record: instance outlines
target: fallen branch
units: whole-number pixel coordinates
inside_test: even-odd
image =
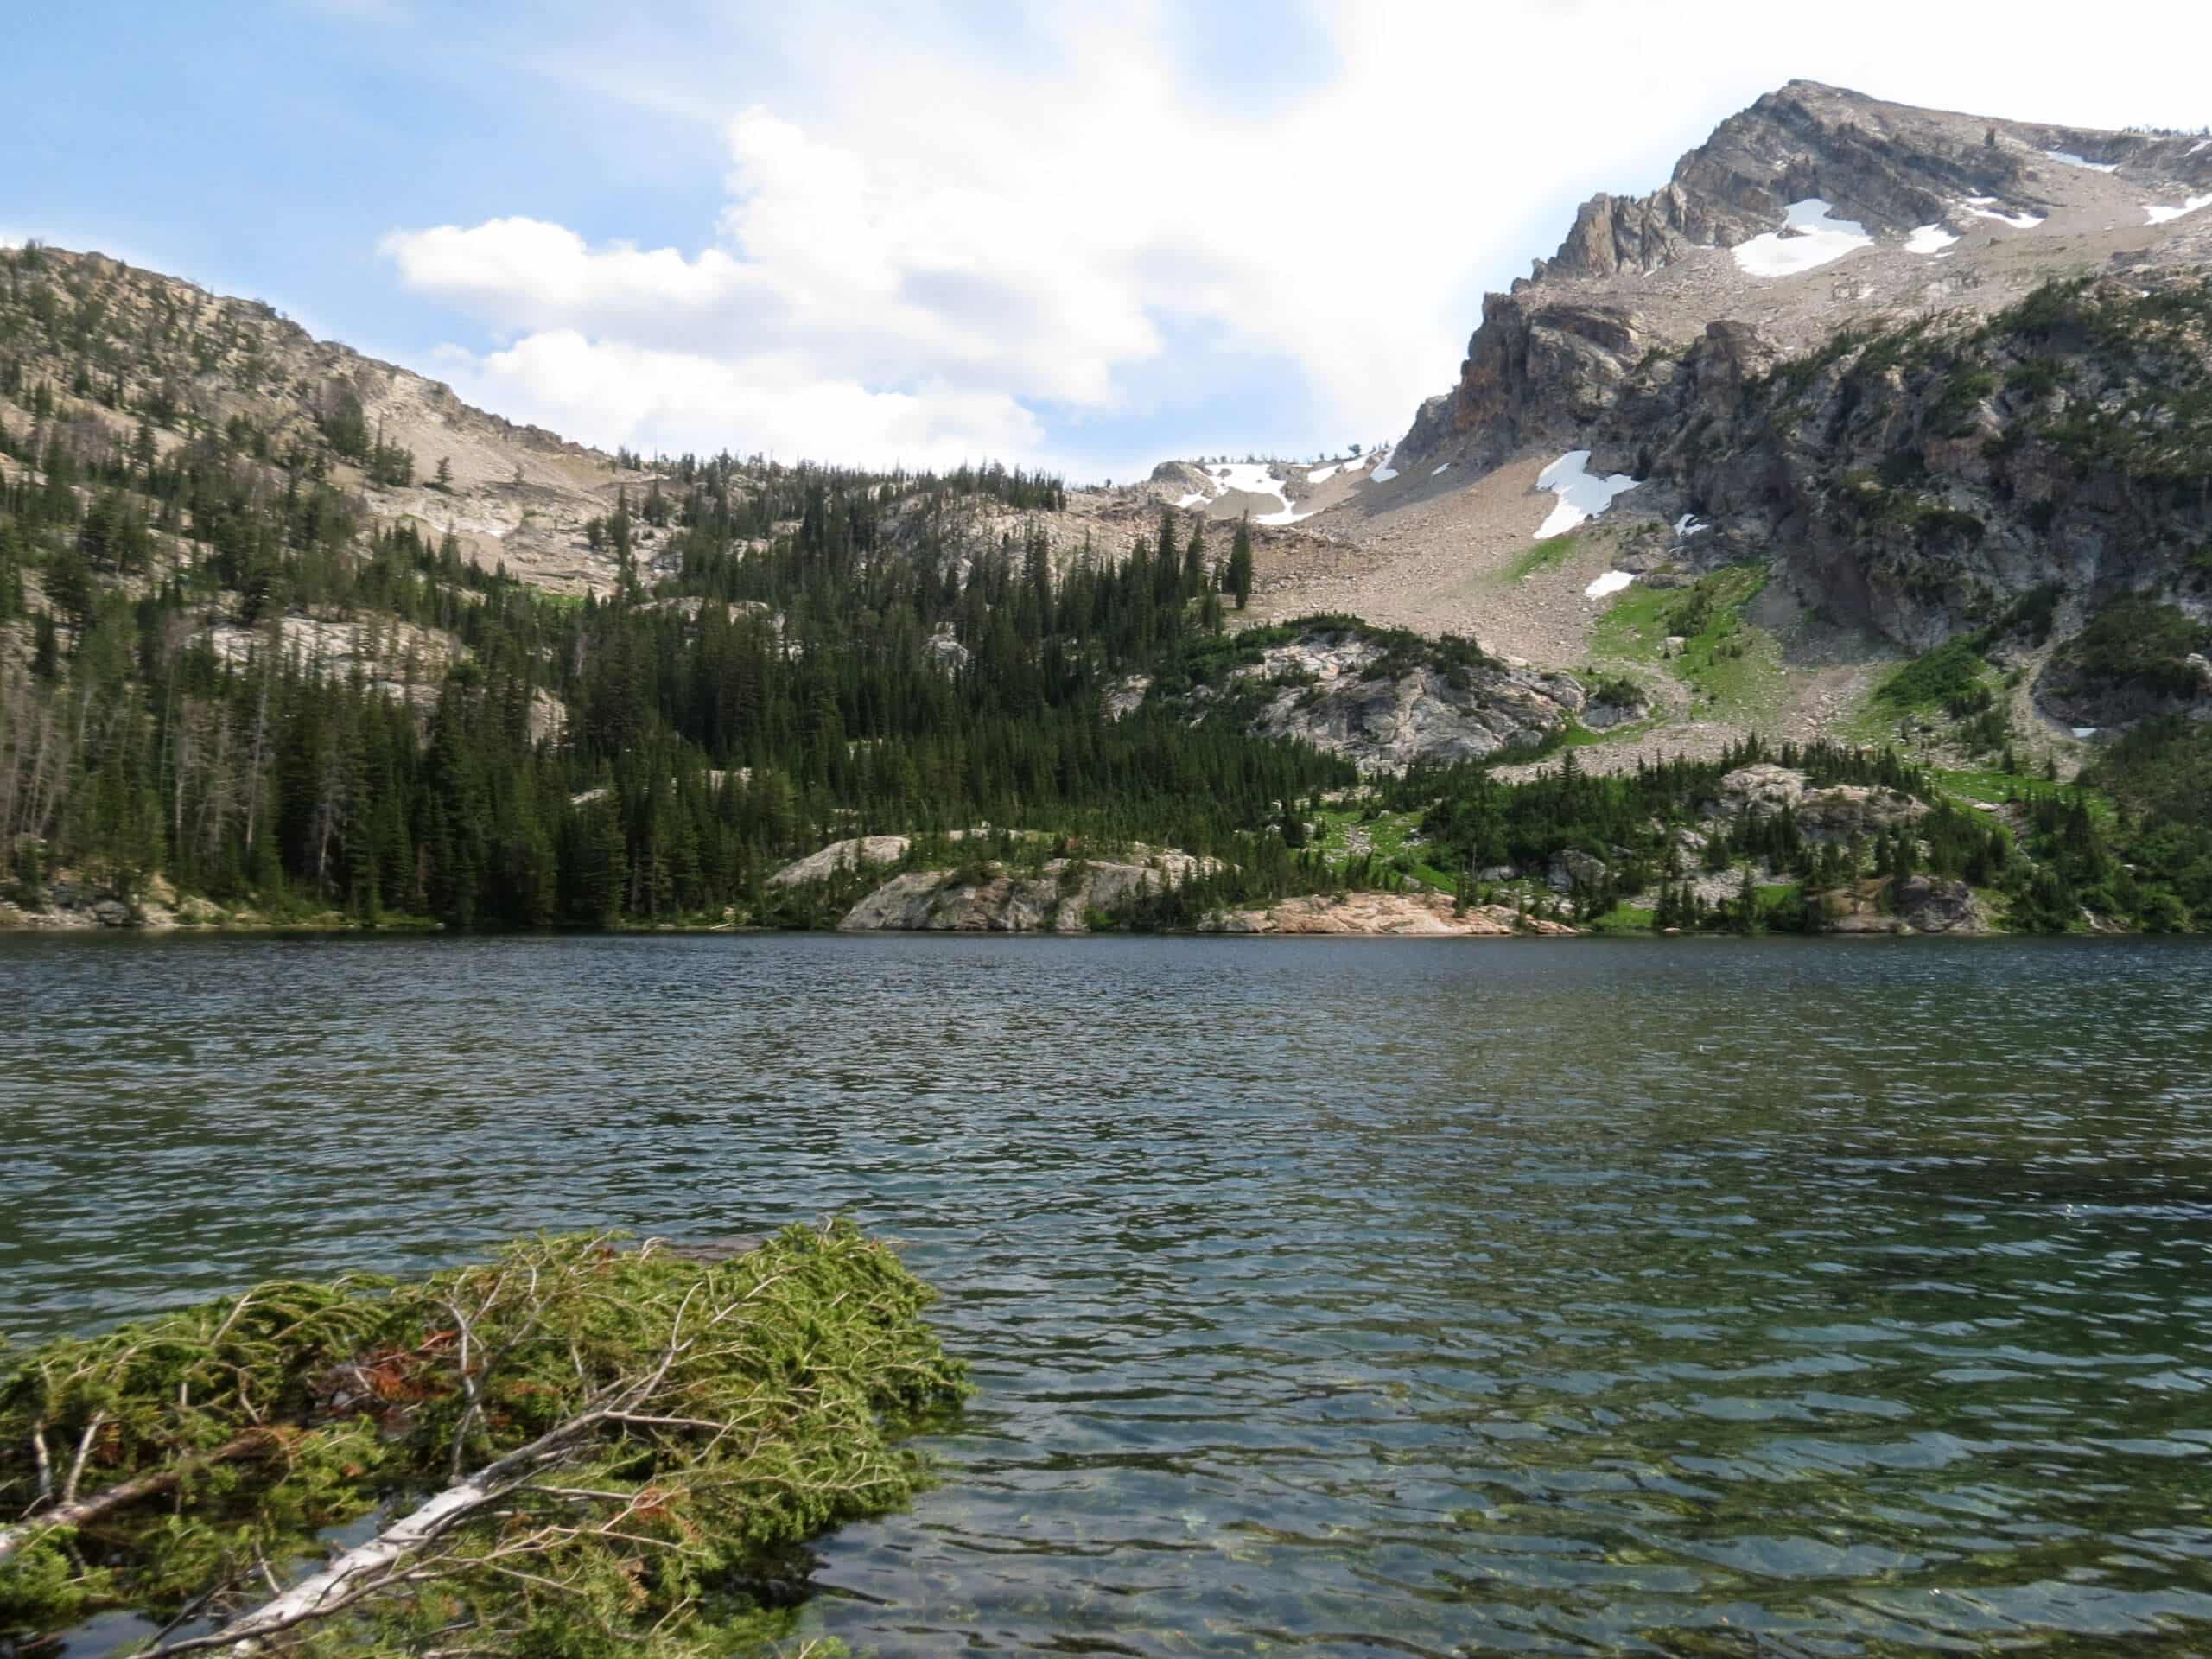
[[[218,1632],[153,1649],[155,1655],[175,1654],[228,1646],[242,1655],[256,1652],[259,1640],[345,1609],[391,1582],[391,1570],[443,1536],[478,1510],[505,1498],[573,1447],[607,1416],[605,1410],[593,1410],[566,1423],[491,1464],[459,1485],[442,1492],[369,1541],[346,1552],[320,1571],[253,1611],[235,1619]]]
[[[931,1296],[884,1247],[842,1224],[790,1230],[739,1257],[702,1262],[596,1236],[518,1241],[491,1263],[449,1269],[413,1284],[275,1285],[138,1326],[48,1344],[0,1375],[0,1505],[29,1513],[0,1532],[16,1627],[56,1632],[105,1607],[213,1610],[220,1629],[153,1638],[147,1655],[275,1656],[327,1648],[415,1656],[488,1650],[534,1629],[576,1630],[639,1659],[762,1654],[790,1630],[786,1614],[745,1589],[781,1583],[798,1546],[842,1522],[897,1508],[920,1483],[918,1463],[893,1443],[906,1426],[962,1393],[961,1367],[946,1357],[922,1317]],[[405,1513],[289,1586],[283,1564],[309,1556],[320,1535],[389,1506]],[[66,1529],[99,1520],[97,1560],[67,1547]],[[282,1454],[243,1460],[264,1444]]]
[[[124,1481],[86,1497],[63,1502],[22,1522],[0,1529],[0,1563],[35,1538],[57,1529],[79,1527],[110,1512],[169,1491],[191,1476],[259,1448],[274,1438],[272,1431],[257,1428],[241,1434],[213,1452]]]

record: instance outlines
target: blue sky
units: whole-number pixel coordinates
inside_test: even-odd
[[[429,0],[284,0],[190,3],[21,7],[0,58],[0,235],[91,247],[275,304],[316,332],[449,380],[474,402],[590,442],[929,463],[984,455],[1122,476],[1171,454],[1327,451],[1397,435],[1420,397],[1450,383],[1480,300],[1554,245],[1592,190],[1644,191],[1728,111],[1799,73],[1913,101],[2088,124],[2212,122],[2212,25],[2201,5],[2107,4],[2087,29],[2079,6],[1864,3],[1841,17],[1729,0],[1662,8],[1624,0],[1314,0],[1281,5],[810,4],[432,4]]]

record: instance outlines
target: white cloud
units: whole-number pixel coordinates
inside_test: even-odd
[[[1192,61],[1192,35],[1173,7],[1020,8],[1020,56],[958,32],[943,10],[823,3],[775,23],[773,90],[743,75],[766,59],[741,32],[701,22],[690,51],[624,60],[620,38],[594,36],[590,54],[546,42],[533,61],[589,66],[579,86],[677,118],[714,108],[727,158],[727,207],[684,247],[647,250],[521,216],[393,233],[384,245],[406,286],[480,317],[497,346],[461,359],[455,374],[471,396],[595,441],[752,448],[784,432],[820,455],[888,461],[885,442],[1033,460],[1036,446],[1124,473],[1135,456],[1081,454],[1084,435],[1177,401],[1198,407],[1228,360],[1284,364],[1276,406],[1313,410],[1305,448],[1357,432],[1398,432],[1421,397],[1449,384],[1479,295],[1554,250],[1583,196],[1650,190],[1719,118],[1798,73],[1908,100],[2086,124],[2180,118],[2202,93],[2125,42],[2082,39],[2068,10],[2029,0],[1995,35],[1973,10],[1868,0],[1852,30],[1751,0],[1712,0],[1681,13],[1620,0],[1468,6],[1457,0],[1310,0],[1322,70],[1255,101],[1224,102],[1222,86],[1264,64],[1273,30],[1249,30],[1254,62]],[[2160,66],[2200,60],[2212,23],[2162,7]],[[1564,41],[1581,41],[1572,83],[1520,67],[1554,60]],[[1224,430],[1208,447],[1238,448],[1246,435]]]
[[[556,327],[532,333],[506,349],[480,354],[452,350],[443,366],[463,385],[498,389],[557,431],[610,433],[607,442],[672,452],[700,445],[702,434],[788,459],[861,456],[940,467],[989,456],[1024,456],[1041,448],[1045,435],[1031,413],[1005,394],[931,386],[915,393],[874,391],[855,382],[823,379],[808,365],[763,356],[724,363],[697,353],[655,351]]]

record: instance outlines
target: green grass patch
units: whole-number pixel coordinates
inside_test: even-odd
[[[1377,866],[1389,866],[1433,888],[1450,893],[1454,887],[1455,877],[1430,861],[1433,849],[1411,838],[1417,834],[1423,814],[1417,811],[1381,812],[1369,818],[1362,807],[1325,808],[1317,819],[1320,826],[1318,845],[1331,868],[1341,868],[1354,856],[1355,831],[1364,831],[1369,853]]]
[[[1576,534],[1567,533],[1537,542],[1516,557],[1507,568],[1508,578],[1519,581],[1541,571],[1557,568],[1567,563],[1577,552],[1580,538]]]
[[[1653,932],[1656,909],[1623,902],[1601,915],[1577,924],[1586,931],[1601,935]]]
[[[1667,625],[1667,615],[1683,596],[1686,589],[1654,588],[1638,584],[1621,591],[1597,620],[1593,643],[1607,656],[1656,662],[1661,660],[1663,641],[1671,631]]]
[[[1897,709],[1918,709],[1939,707],[1971,696],[1983,683],[1989,672],[1988,665],[1965,639],[1955,639],[1897,669],[1886,678],[1874,694],[1878,701]]]
[[[2024,798],[2063,789],[2069,799],[2077,795],[2084,801],[2092,819],[2103,827],[2116,820],[2115,804],[2109,795],[2092,788],[2054,783],[2039,772],[2008,772],[1994,768],[1930,768],[1929,775],[1941,791],[1960,800],[1976,800],[1999,806],[2014,798]]]
[[[1743,613],[1763,589],[1768,575],[1764,567],[1745,563],[1715,571],[1687,588],[1656,588],[1637,586],[1624,591],[1597,621],[1594,654],[1661,664],[1722,710],[1757,715],[1769,711],[1778,697],[1783,678],[1777,645],[1770,634],[1745,622]],[[1665,641],[1672,636],[1685,639],[1679,656],[1666,658]]]

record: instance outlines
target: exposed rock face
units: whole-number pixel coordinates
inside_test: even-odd
[[[1567,925],[1523,916],[1504,906],[1483,906],[1456,912],[1451,899],[1434,893],[1355,893],[1297,897],[1263,909],[1226,910],[1212,913],[1199,924],[1199,931],[1236,934],[1455,937],[1570,937],[1577,931]]]
[[[208,630],[209,646],[219,659],[241,666],[272,650],[290,662],[329,680],[344,681],[359,673],[369,689],[426,712],[435,708],[448,670],[468,654],[460,640],[450,633],[384,615],[332,619],[289,613],[266,628],[248,628],[225,623]],[[559,700],[540,691],[548,709],[542,714],[535,702],[531,714],[534,736],[542,718],[557,731]]]
[[[1588,704],[1580,684],[1568,676],[1516,667],[1465,652],[1449,664],[1420,663],[1392,673],[1388,646],[1376,639],[1351,632],[1319,631],[1265,652],[1262,663],[1237,670],[1232,680],[1271,683],[1280,688],[1254,717],[1252,728],[1267,734],[1302,740],[1373,772],[1399,772],[1416,760],[1482,759],[1512,747],[1531,745],[1560,730]]]
[[[1994,931],[1967,882],[1922,874],[1910,879],[1901,892],[1892,894],[1888,881],[1867,880],[1819,895],[1825,930],[1840,933],[1911,933],[1979,935]],[[1894,905],[1885,910],[1884,899],[1894,898]]]
[[[1565,893],[1579,883],[1592,887],[1603,880],[1608,873],[1608,866],[1595,856],[1570,848],[1561,851],[1552,858],[1546,876],[1547,884],[1553,891]]]
[[[1086,932],[1090,912],[1111,912],[1122,904],[1221,868],[1219,862],[1174,850],[1152,853],[1140,861],[1090,862],[1058,858],[1046,861],[1036,874],[1023,874],[988,865],[979,875],[945,871],[909,871],[895,876],[857,903],[838,925],[847,931],[912,931]]]
[[[1803,772],[1770,763],[1758,763],[1727,773],[1720,779],[1719,798],[1707,804],[1707,816],[1726,818],[1760,818],[1792,813],[1808,840],[1842,842],[1856,835],[1868,836],[1916,821],[1927,812],[1925,804],[1904,793],[1876,786],[1839,785],[1813,789]]]
[[[1452,441],[1465,441],[1471,461],[1487,466],[1530,442],[1564,439],[1611,406],[1629,372],[1652,346],[1683,346],[1740,293],[1732,266],[1715,264],[1701,303],[1636,304],[1636,280],[1777,230],[1792,203],[1816,197],[1877,235],[1939,222],[1968,196],[2031,204],[2026,143],[1988,145],[1976,119],[1893,105],[1813,82],[1796,81],[1723,123],[1707,143],[1681,157],[1669,184],[1640,199],[1600,194],[1584,204],[1560,248],[1506,294],[1489,296],[1447,410],[1423,406],[1399,452],[1403,461],[1422,461]]]
[[[2065,634],[2126,595],[2148,594],[2203,613],[2188,550],[2212,539],[2212,507],[2186,461],[2212,435],[2202,397],[2212,382],[2212,302],[2195,270],[2150,272],[2050,294],[1980,328],[1948,320],[1868,343],[1842,339],[1760,382],[1758,343],[1738,340],[1733,364],[1710,335],[1681,359],[1650,365],[1619,396],[1593,447],[1605,464],[1633,464],[1655,490],[1717,525],[1678,550],[1693,563],[1770,557],[1791,588],[1816,607],[1919,652],[1962,632],[1993,629],[2000,640],[2024,626],[2018,607],[2042,594],[2042,628]]]
[[[1534,278],[1652,273],[1695,249],[1732,246],[1774,228],[1790,203],[1815,197],[1829,201],[1837,216],[1882,230],[1902,230],[1942,219],[1950,201],[1973,195],[2012,200],[2024,194],[2026,162],[2021,148],[1981,143],[1988,124],[1885,104],[1842,90],[1799,79],[1722,123],[1706,143],[1681,156],[1668,185],[1643,198],[1620,198],[1601,194],[1583,205],[1569,235],[1552,260],[1536,262]]]
[[[1185,461],[1167,461],[1156,465],[1147,482],[1147,493],[1163,504],[1174,505],[1195,497],[1202,500],[1210,499],[1214,492],[1213,482],[1199,466]]]
[[[766,885],[772,887],[786,888],[829,879],[840,872],[865,867],[895,864],[906,856],[911,844],[909,837],[899,836],[878,836],[838,841],[779,869],[767,878]]]
[[[1810,82],[1794,82],[1725,123],[1649,196],[1592,198],[1557,252],[1507,294],[1489,296],[1454,388],[1422,406],[1399,451],[1401,467],[1446,457],[1483,468],[1523,454],[1590,448],[1592,471],[1628,473],[1643,483],[1626,512],[1699,518],[1712,532],[1675,541],[1669,557],[1691,568],[1768,559],[1804,607],[1917,653],[1964,632],[2018,626],[2012,609],[2045,588],[2060,595],[2056,626],[2062,639],[2121,594],[2151,593],[2187,607],[2191,550],[2212,543],[2212,501],[2190,455],[2212,448],[2212,421],[2203,415],[2212,326],[2185,301],[2212,267],[2212,214],[2178,207],[2212,189],[2212,149],[2185,137],[2086,131],[1896,105]],[[1811,200],[1866,233],[1831,258],[1790,271],[1736,253],[1758,238],[1786,249],[1785,215]],[[2083,304],[1977,331],[2055,278],[2107,272]],[[1926,332],[1868,349],[1866,337],[1910,327]],[[2092,157],[2095,169],[2060,162],[2053,151]]]
[[[1649,323],[1628,305],[1584,298],[1547,301],[1535,290],[1484,297],[1482,323],[1472,338],[1459,386],[1452,396],[1446,430],[1465,441],[1465,459],[1477,467],[1492,467],[1525,446],[1547,441],[1560,449],[1573,448],[1575,434],[1607,416],[1639,359],[1656,341]],[[1426,461],[1434,446],[1409,435],[1400,449],[1402,460]]]
[[[1123,718],[1141,706],[1154,683],[1150,676],[1135,675],[1128,677],[1106,690],[1103,703],[1109,715],[1116,720]]]
[[[2200,652],[2180,652],[2177,646],[2194,638],[2212,641],[2212,606],[2205,606],[2196,617],[2176,606],[2145,613],[2139,606],[2118,613],[2120,617],[2145,625],[2130,630],[2125,665],[2091,661],[2082,638],[2051,654],[2036,683],[2035,700],[2040,711],[2072,728],[2110,728],[2164,714],[2212,720],[2212,663]],[[2201,595],[2183,594],[2184,600],[2202,606]]]

